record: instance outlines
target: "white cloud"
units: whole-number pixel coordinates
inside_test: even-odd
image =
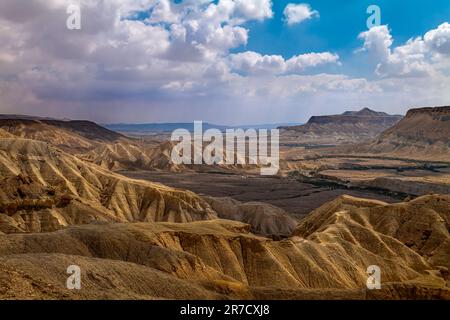
[[[374,27],[367,31],[360,34],[359,38],[364,40],[363,50],[368,51],[377,62],[376,73],[381,76],[388,77],[417,77],[436,76],[436,73],[441,72],[441,67],[447,68],[450,63],[450,24],[446,22],[442,24],[435,29],[429,31],[423,36],[408,40],[405,44],[392,48],[393,44],[393,40],[389,29],[386,25]]]
[[[291,4],[293,3],[289,4],[285,7],[284,12],[285,19],[288,25],[290,25],[297,24],[315,17],[319,17],[319,12],[315,10],[312,9],[309,4]]]
[[[359,35],[359,39],[364,40],[363,48],[368,51],[377,58],[381,60],[386,61],[391,53],[390,49],[393,43],[393,40],[388,27],[389,26],[383,25],[381,26],[377,26],[372,28],[367,31],[363,32]]]
[[[367,31],[360,34],[359,38],[365,41],[363,47],[366,50],[379,62],[376,68],[376,74],[381,76],[402,77],[419,77],[432,75],[434,71],[427,57],[429,53],[429,49],[421,38],[411,39],[403,45],[392,49],[393,41],[388,25],[374,27]]]
[[[442,24],[436,29],[432,30],[428,32],[424,35],[424,41],[427,46],[432,50],[438,53],[446,55],[450,55],[450,24],[446,22]]]
[[[259,20],[259,21],[273,17],[272,4],[272,0],[234,0],[235,5],[235,9],[238,14],[247,20]]]
[[[167,51],[166,58],[174,60],[186,61],[213,60],[227,54],[229,50],[247,44],[248,38],[248,30],[242,25],[246,22],[254,20],[260,21],[273,17],[272,0],[221,0],[216,3],[210,0],[194,1],[184,1],[178,4],[171,3],[167,0],[159,0],[153,8],[152,13],[147,22],[153,24],[160,22],[171,24],[170,28],[172,45]]]
[[[241,53],[230,55],[230,64],[232,69],[247,74],[280,74],[284,73],[286,68],[285,61],[283,57],[278,55],[262,55],[258,53],[250,51]]]
[[[169,23],[173,23],[178,22],[179,18],[179,14],[178,14],[172,10],[172,5],[170,0],[159,0],[153,8],[152,11],[151,17],[149,18],[149,22],[154,23],[162,22]]]
[[[258,75],[262,75],[267,74],[271,75],[292,74],[300,74],[306,69],[330,63],[338,63],[339,59],[338,55],[327,52],[319,53],[311,53],[295,56],[287,60],[285,60],[281,55],[262,55],[258,53],[250,51],[230,55],[230,64],[232,69],[245,74]]]
[[[299,73],[305,70],[305,69],[314,67],[325,64],[334,63],[339,63],[339,55],[328,52],[323,52],[321,53],[311,53],[295,56],[288,60],[286,62],[287,71],[293,73]]]
[[[305,105],[325,113],[328,108],[349,107],[354,103],[360,105],[387,106],[419,104],[439,104],[450,98],[448,91],[450,82],[443,69],[449,67],[448,34],[449,24],[444,24],[420,37],[396,47],[387,27],[375,28],[361,35],[365,50],[371,53],[376,60],[377,72],[385,77],[375,80],[336,74],[311,74],[315,67],[339,64],[339,56],[330,52],[302,54],[289,58],[249,51],[232,55],[235,49],[246,45],[251,34],[247,21],[260,21],[273,17],[272,2],[267,0],[185,0],[177,3],[166,0],[82,0],[82,31],[70,31],[65,28],[67,0],[17,0],[0,3],[0,112],[27,113],[77,118],[93,118],[99,121],[186,121],[191,117],[202,119],[210,115],[213,120],[240,122],[266,120],[276,121],[273,106],[280,109],[279,116],[297,118]],[[135,21],[137,13],[151,13],[148,21]],[[411,77],[420,73],[428,77]]]

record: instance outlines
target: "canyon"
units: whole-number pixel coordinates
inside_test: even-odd
[[[282,145],[279,175],[271,177],[259,176],[257,167],[226,165],[206,166],[174,165],[170,160],[171,143],[143,135],[139,137],[111,131],[91,122],[0,116],[0,298],[7,299],[416,299],[449,299],[450,235],[449,161],[444,146],[448,144],[449,108],[410,110],[407,116],[393,125],[364,144],[351,144],[351,140],[332,148],[319,137],[316,141],[298,140],[318,147]],[[65,286],[65,271],[68,265],[78,265],[82,271],[83,291],[69,291]],[[367,267],[376,264],[382,271],[382,286],[380,290],[366,289]],[[331,126],[338,127],[341,121],[337,117]],[[343,117],[355,117],[350,111]],[[387,117],[375,112],[377,117]]]

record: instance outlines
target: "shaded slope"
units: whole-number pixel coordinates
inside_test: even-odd
[[[122,139],[126,139],[125,136],[102,127],[92,122],[86,121],[70,121],[48,120],[16,119],[0,119],[0,128],[5,131],[13,135],[18,137],[44,141],[71,152],[76,151],[88,150],[95,147],[97,142],[113,142]]]

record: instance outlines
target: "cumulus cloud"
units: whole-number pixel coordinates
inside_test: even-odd
[[[325,64],[334,63],[339,63],[339,55],[328,52],[323,52],[321,53],[311,53],[295,56],[288,60],[286,62],[287,71],[293,73],[302,73],[305,69]]]
[[[150,17],[148,21],[152,23],[164,22],[169,23],[174,23],[178,22],[180,18],[179,14],[173,11],[172,6],[170,0],[159,0],[154,6]]]
[[[233,70],[239,71],[248,74],[280,74],[285,72],[286,65],[283,57],[279,55],[262,55],[258,53],[250,51],[241,53],[230,55],[230,64]]]
[[[429,31],[422,37],[418,37],[414,39],[409,39],[405,44],[392,48],[393,44],[393,39],[390,33],[388,26],[384,25],[374,27],[360,34],[359,38],[364,40],[363,50],[368,51],[378,63],[375,71],[378,75],[388,77],[417,77],[430,76],[439,71],[438,64],[450,56],[450,24],[444,23],[437,28]]]
[[[428,48],[438,53],[446,55],[450,55],[450,24],[446,22],[442,24],[436,29],[432,30],[428,32],[424,35],[424,41]]]
[[[319,53],[313,53],[298,55],[286,60],[281,55],[262,55],[258,53],[250,51],[230,55],[230,63],[232,69],[245,74],[257,75],[266,74],[274,75],[289,74],[299,74],[309,68],[331,63],[338,63],[339,59],[338,55],[327,52]]]
[[[272,0],[234,0],[233,2],[235,6],[235,10],[238,16],[242,16],[245,20],[258,20],[260,21],[269,18],[273,18],[272,4]]]
[[[312,9],[309,4],[293,4],[291,3],[286,6],[284,10],[284,16],[286,21],[288,25],[292,25],[297,24],[315,17],[319,17],[319,12],[315,10]]]
[[[383,25],[381,26],[377,26],[372,28],[367,31],[363,32],[359,35],[359,39],[364,40],[363,48],[368,51],[377,58],[381,60],[387,60],[391,53],[390,48],[393,44],[393,40],[389,29],[387,25]]]
[[[221,0],[216,3],[210,0],[186,1],[176,4],[168,0],[157,0],[151,10],[151,16],[145,21],[151,25],[160,24],[170,24],[169,29],[171,33],[172,46],[167,51],[166,58],[176,60],[190,61],[199,60],[213,60],[228,53],[230,49],[247,44],[248,38],[248,30],[242,25],[249,21],[261,21],[273,17],[271,0]]]
[[[421,101],[438,103],[437,99],[449,98],[449,79],[441,71],[448,58],[448,24],[444,24],[420,37],[395,48],[388,27],[370,30],[360,36],[364,41],[364,50],[372,53],[379,66],[376,71],[385,77],[373,81],[336,74],[313,74],[318,66],[323,73],[326,66],[340,64],[338,55],[331,52],[307,53],[284,58],[280,55],[266,55],[251,51],[236,53],[241,47],[245,47],[252,35],[247,22],[273,18],[272,0],[186,0],[179,2],[164,0],[81,0],[82,30],[69,31],[66,26],[68,0],[17,0],[0,3],[0,112],[23,113],[78,118],[90,118],[99,121],[187,121],[193,117],[199,119],[242,122],[259,121],[256,117],[267,115],[274,116],[273,106],[283,110],[279,117],[296,117],[300,112],[299,105],[309,106],[312,98],[315,105],[349,106],[353,103],[372,105],[371,100],[382,103],[408,105],[408,101],[399,99],[399,92],[413,92],[411,103],[415,103],[419,94]],[[422,69],[431,77],[411,77],[403,79],[397,75],[410,75]]]

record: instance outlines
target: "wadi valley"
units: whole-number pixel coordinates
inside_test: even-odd
[[[277,176],[261,176],[257,167],[233,165],[174,165],[170,157],[174,142],[168,140],[167,133],[155,134],[116,132],[89,121],[74,121],[3,115],[0,120],[0,298],[5,299],[450,299],[450,107],[411,109],[405,117],[377,112],[369,109],[333,116],[313,117],[306,125],[280,128],[281,162]],[[83,291],[71,291],[66,288],[66,270],[69,265],[79,265],[82,271]],[[379,291],[366,288],[367,268],[375,264],[382,269],[382,286]]]

